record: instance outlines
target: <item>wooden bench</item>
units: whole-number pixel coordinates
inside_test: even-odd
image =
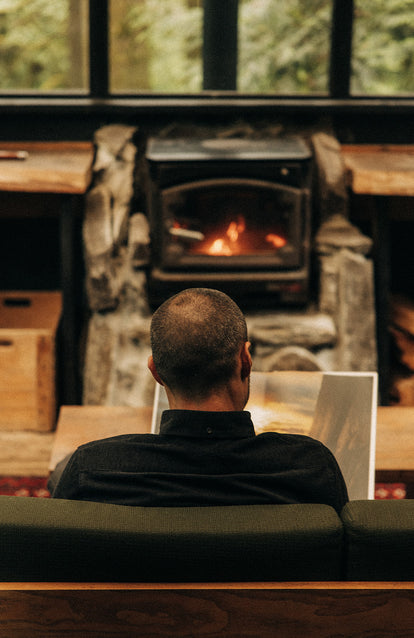
[[[96,638],[109,637],[182,638],[318,638],[360,638],[364,636],[387,638],[407,638],[414,635],[414,583],[357,582],[267,583],[188,583],[184,584],[76,583],[0,583],[0,635],[4,638],[25,638],[37,636],[52,638]]]

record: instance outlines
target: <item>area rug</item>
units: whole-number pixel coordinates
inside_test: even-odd
[[[405,499],[407,496],[407,486],[402,483],[376,483],[375,488],[375,500],[396,500]]]
[[[16,477],[0,477],[0,495],[4,495],[28,497],[50,498],[50,494],[47,488],[47,477]]]

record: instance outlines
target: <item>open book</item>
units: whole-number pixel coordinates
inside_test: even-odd
[[[246,408],[251,413],[256,432],[275,431],[296,434],[304,434],[321,441],[329,448],[336,458],[343,473],[351,500],[374,498],[375,480],[375,448],[377,401],[377,372],[293,372],[276,371],[267,373],[254,371],[251,376],[250,398]],[[162,410],[169,408],[164,389],[157,384],[155,393],[152,423],[152,433],[158,433]]]

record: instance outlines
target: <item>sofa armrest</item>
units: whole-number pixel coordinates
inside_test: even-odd
[[[11,497],[0,497],[0,581],[128,581],[155,582],[301,580],[337,580],[342,577],[342,525],[335,511],[326,505],[268,505],[180,508],[157,508],[133,507],[76,501]]]
[[[346,579],[351,580],[410,581],[414,580],[414,500],[390,500],[388,501],[351,501],[344,508],[341,515],[344,527],[346,555]]]

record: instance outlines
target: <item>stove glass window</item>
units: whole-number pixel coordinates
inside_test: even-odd
[[[162,196],[164,215],[164,264],[170,266],[186,263],[196,264],[198,259],[204,260],[241,263],[243,259],[255,258],[257,264],[261,264],[261,259],[279,265],[285,264],[291,267],[299,259],[301,236],[301,193],[299,189],[252,180],[237,180],[228,179],[206,181],[165,189]]]

